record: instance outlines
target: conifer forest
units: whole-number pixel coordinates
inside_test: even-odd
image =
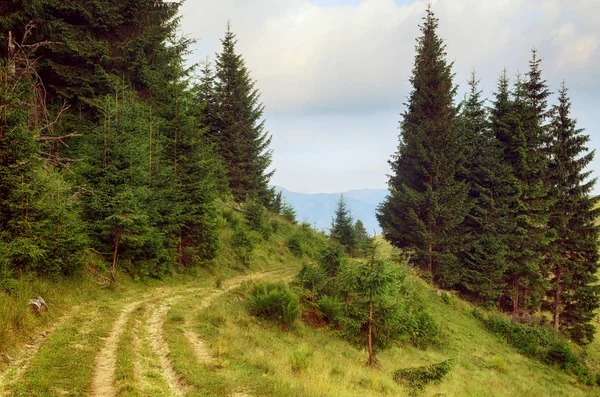
[[[501,347],[570,378],[581,395],[600,395],[600,352],[595,357],[595,338],[600,295],[598,279],[600,198],[596,195],[589,135],[572,113],[578,105],[566,82],[551,88],[544,75],[544,55],[533,47],[520,75],[500,67],[492,97],[485,98],[477,71],[472,72],[461,101],[452,61],[440,32],[435,3],[423,6],[409,82],[410,88],[399,116],[397,148],[389,160],[388,195],[375,212],[383,234],[375,237],[353,213],[343,194],[331,214],[331,229],[316,232],[273,186],[273,146],[259,86],[239,49],[236,25],[225,20],[217,54],[197,65],[188,62],[196,38],[180,34],[182,3],[159,0],[0,0],[0,324],[0,395],[60,395],[61,386],[70,395],[210,395],[219,396],[290,395],[485,395],[482,390],[458,386],[471,370],[452,338],[464,331],[446,326],[455,311],[502,343]],[[90,336],[90,359],[78,358],[81,370],[59,387],[35,373],[61,329],[58,315],[18,310],[36,294],[58,297],[46,301],[69,321],[71,306],[102,302],[97,316],[98,338]],[[164,383],[137,382],[142,375],[125,364],[155,345],[131,341],[141,353],[127,350],[126,337],[158,341],[151,360],[164,370]],[[557,385],[555,389],[494,390],[494,395],[575,395]],[[345,348],[361,357],[356,372],[332,364]],[[264,351],[283,349],[261,365],[246,349],[261,350],[258,335],[268,341]],[[495,362],[479,352],[493,376],[509,376],[512,364]],[[214,285],[220,292],[192,299],[194,285]],[[200,348],[213,358],[196,368],[188,362]],[[102,348],[116,337],[111,364],[101,364]],[[17,359],[23,343],[39,344],[31,358]],[[48,339],[29,343],[27,338],[53,324]],[[128,318],[131,314],[148,320],[148,332]],[[325,345],[338,346],[327,354],[315,350]],[[256,341],[242,343],[240,338],[254,333]],[[290,369],[279,373],[280,357]],[[399,357],[416,356],[402,366]],[[99,368],[112,368],[105,380]],[[214,302],[214,310],[200,311]]]

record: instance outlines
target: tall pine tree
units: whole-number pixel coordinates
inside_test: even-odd
[[[390,193],[384,202],[379,206],[377,217],[387,240],[397,247],[413,250],[415,264],[430,272],[443,284],[454,284],[457,271],[455,229],[463,220],[468,210],[466,183],[457,180],[457,173],[462,166],[463,154],[456,123],[456,108],[453,102],[455,90],[452,80],[451,64],[446,61],[445,45],[437,34],[438,22],[429,6],[421,30],[422,36],[417,39],[415,63],[411,80],[413,88],[400,127],[400,143],[397,151],[390,163],[393,173],[388,181]]]
[[[461,264],[459,287],[480,302],[490,304],[496,301],[504,289],[504,273],[506,269],[506,235],[507,199],[510,195],[510,184],[505,183],[510,174],[510,169],[502,161],[502,152],[497,140],[493,135],[479,87],[474,71],[469,82],[470,89],[467,99],[463,102],[460,117],[460,129],[465,151],[464,178],[469,185],[470,210],[460,228],[461,248],[458,256]]]
[[[550,129],[552,140],[550,147],[551,158],[549,171],[553,195],[557,199],[552,209],[550,226],[557,231],[557,239],[551,246],[551,254],[548,259],[551,277],[548,295],[548,308],[553,314],[555,328],[563,328],[573,340],[579,343],[588,343],[593,339],[594,329],[591,323],[595,311],[599,306],[599,288],[595,274],[598,268],[598,248],[599,227],[594,223],[600,214],[596,206],[600,198],[591,196],[596,179],[589,179],[591,172],[585,170],[594,157],[594,151],[589,152],[586,145],[589,141],[589,136],[583,134],[583,130],[577,128],[576,122],[571,115],[571,102],[564,82],[559,92],[559,103],[552,107]]]
[[[229,187],[235,199],[241,202],[248,197],[256,197],[265,205],[269,205],[273,194],[268,185],[274,171],[266,171],[271,163],[272,150],[268,148],[272,138],[265,129],[263,117],[264,107],[259,101],[260,96],[255,83],[251,78],[242,56],[235,53],[236,37],[228,24],[225,36],[221,41],[222,45],[222,52],[217,54],[215,90],[217,125],[212,138],[224,163],[227,168]]]

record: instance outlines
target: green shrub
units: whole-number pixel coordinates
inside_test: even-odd
[[[221,215],[223,218],[231,228],[235,229],[236,228],[240,225],[241,220],[241,216],[233,210],[228,208],[226,208],[221,210]]]
[[[274,234],[276,234],[279,232],[280,228],[281,222],[276,219],[273,219],[270,223],[271,229]]]
[[[292,254],[300,258],[303,254],[303,249],[300,235],[298,234],[293,234],[286,242],[286,244],[288,248]]]
[[[273,229],[271,225],[267,223],[264,223],[260,229],[260,234],[262,235],[263,239],[267,241],[270,240],[271,237],[273,233]]]
[[[319,263],[329,277],[335,277],[339,272],[343,263],[344,254],[343,247],[338,244],[332,244],[321,250],[320,255]]]
[[[250,200],[245,203],[244,208],[244,216],[246,220],[249,229],[251,230],[260,232],[265,224],[265,208],[261,204],[254,200]]]
[[[296,214],[295,210],[291,205],[287,203],[283,203],[281,211],[281,216],[285,219],[294,224],[297,222],[296,218]]]
[[[299,286],[303,289],[310,290],[315,296],[320,294],[324,287],[327,281],[326,276],[322,268],[314,264],[308,263],[304,263],[300,271],[296,276],[295,284]]]
[[[415,318],[414,327],[411,333],[411,341],[413,345],[422,349],[434,346],[437,346],[441,344],[440,331],[439,327],[435,321],[434,317],[429,312],[422,310],[415,312]]]
[[[396,370],[393,375],[394,380],[399,383],[403,383],[414,389],[421,390],[427,385],[432,383],[439,384],[448,373],[450,372],[454,365],[454,359],[449,359],[439,363],[426,366],[405,368]]]
[[[250,292],[247,302],[248,310],[252,315],[265,318],[278,323],[283,326],[289,327],[297,318],[300,312],[299,298],[283,283],[264,282],[255,285]]]
[[[338,298],[334,296],[323,295],[318,302],[320,311],[323,315],[324,318],[328,320],[330,324],[339,324],[339,319],[343,312],[344,307],[342,301]]]
[[[292,371],[296,373],[302,373],[310,366],[312,353],[308,345],[304,343],[290,353],[290,362]]]
[[[253,252],[256,247],[260,241],[260,237],[255,232],[249,231],[242,227],[238,227],[234,232],[231,239],[231,244],[236,254],[242,263],[247,266],[249,263]]]
[[[519,352],[527,356],[551,365],[557,365],[564,370],[571,370],[583,384],[592,384],[596,382],[596,375],[591,372],[573,352],[568,342],[558,333],[552,329],[539,326],[530,326],[513,321],[499,314],[493,313],[484,316],[479,314],[487,329],[503,338]]]

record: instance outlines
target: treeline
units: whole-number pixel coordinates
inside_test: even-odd
[[[554,328],[563,330],[570,338],[580,343],[592,341],[594,330],[591,321],[599,305],[596,273],[598,258],[597,198],[591,195],[595,183],[586,168],[595,154],[586,147],[589,140],[571,115],[571,102],[564,82],[559,90],[556,104],[549,106],[551,93],[543,77],[541,60],[533,49],[528,72],[510,81],[505,70],[500,76],[496,90],[488,107],[479,89],[475,72],[469,82],[469,91],[464,101],[456,105],[452,66],[446,59],[445,44],[437,33],[438,21],[429,7],[421,28],[422,35],[417,39],[415,63],[411,79],[412,89],[400,125],[399,148],[390,162],[393,172],[389,179],[390,194],[380,206],[377,215],[385,236],[392,244],[409,252],[412,263],[441,286],[457,290],[477,302],[510,313],[518,320],[544,322],[549,317]]]
[[[216,198],[238,202],[250,199],[294,217],[267,186],[273,171],[268,170],[271,162],[270,135],[265,131],[261,98],[241,55],[235,52],[236,38],[228,25],[215,65],[205,64],[199,80],[194,79],[194,70],[184,64],[193,40],[177,35],[179,2],[147,1],[18,0],[0,4],[0,231],[0,288],[18,274],[71,275],[89,263],[105,263],[107,268],[89,267],[98,276],[114,282],[118,269],[140,277],[158,277],[178,269],[207,264],[215,258],[219,247]]]

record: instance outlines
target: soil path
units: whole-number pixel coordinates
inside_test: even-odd
[[[125,325],[131,312],[139,305],[145,301],[141,300],[126,305],[121,311],[111,330],[109,335],[106,340],[102,349],[96,358],[94,374],[92,381],[92,395],[99,397],[112,397],[116,395],[114,383],[114,375],[116,368],[116,356],[118,344]]]

